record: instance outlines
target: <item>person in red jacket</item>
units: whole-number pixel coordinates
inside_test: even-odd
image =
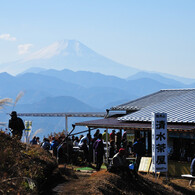
[[[113,141],[115,142],[115,130],[112,130],[111,134],[110,132],[110,142]]]

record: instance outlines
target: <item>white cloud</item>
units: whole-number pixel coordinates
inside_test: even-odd
[[[15,41],[16,39],[17,38],[13,37],[9,34],[1,34],[0,36],[0,40],[1,39],[9,41]]]
[[[34,45],[31,44],[20,44],[22,45],[18,45],[18,54],[21,55],[28,53],[30,48]]]

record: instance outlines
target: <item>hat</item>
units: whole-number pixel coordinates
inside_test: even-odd
[[[11,116],[17,116],[17,112],[16,111],[12,111],[10,115]]]
[[[120,148],[119,151],[119,153],[124,153],[125,151],[125,149],[124,148]]]

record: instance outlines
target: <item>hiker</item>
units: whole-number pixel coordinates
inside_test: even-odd
[[[140,163],[141,157],[143,157],[145,153],[145,149],[144,144],[141,138],[136,140],[135,138],[135,141],[133,145],[133,152],[136,157],[136,169],[138,170],[139,165]]]
[[[103,164],[104,148],[103,142],[102,139],[102,134],[99,134],[98,139],[94,142],[93,147],[95,151],[96,163],[96,167],[97,171],[99,171],[101,167],[102,163]]]
[[[109,170],[110,171],[115,173],[128,172],[129,170],[128,163],[126,159],[126,150],[124,148],[120,148],[118,153],[114,155],[113,160],[112,158],[111,166]]]
[[[115,135],[115,140],[116,144],[117,150],[118,152],[121,147],[121,133],[119,130]]]
[[[100,133],[100,131],[101,130],[97,129],[94,135],[94,141],[96,141],[97,140]]]
[[[84,159],[87,163],[89,160],[88,161],[89,155],[89,151],[88,147],[87,140],[85,139],[80,147],[80,150],[82,150],[84,154]]]
[[[59,146],[57,148],[57,158],[58,164],[69,163],[73,152],[73,148],[72,141],[71,139],[67,137],[65,138],[60,137],[59,140]],[[61,139],[61,144],[60,142]]]
[[[125,130],[122,136],[122,140],[123,148],[127,148],[127,131]]]
[[[38,137],[36,137],[37,145],[41,145],[40,138]]]
[[[113,157],[116,153],[115,142],[113,141],[110,142],[109,151],[109,158],[113,158]]]
[[[102,134],[102,138],[105,143],[106,141],[106,134],[107,130],[104,130],[104,133]],[[109,136],[110,136],[108,132],[107,134],[108,142],[109,140]]]
[[[50,148],[53,152],[53,154],[56,158],[57,156],[57,147],[59,144],[55,137],[52,137],[52,140],[50,144]]]
[[[11,129],[12,135],[12,136],[18,139],[19,140],[21,139],[23,132],[23,131],[25,128],[23,120],[21,118],[17,117],[17,113],[16,111],[12,111],[11,115],[10,113],[11,119],[9,121],[9,125],[7,126]]]
[[[194,157],[191,163],[191,168],[190,166],[191,170],[191,175],[194,176],[195,176],[195,154]]]
[[[37,139],[35,135],[32,140],[30,142],[31,145],[37,145]]]
[[[43,141],[43,142],[41,146],[44,150],[49,151],[50,149],[50,143],[48,138],[44,138]]]
[[[110,138],[110,142],[113,141],[115,142],[115,130],[112,130],[112,131],[109,136]]]

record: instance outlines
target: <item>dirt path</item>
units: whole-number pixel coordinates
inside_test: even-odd
[[[144,176],[140,175],[118,175],[105,171],[107,170],[102,170],[98,172],[82,171],[78,172],[69,168],[63,171],[64,176],[66,181],[58,185],[53,189],[52,194],[60,195],[71,194],[82,194],[80,195],[89,194],[117,194],[121,195],[130,194],[162,194],[171,195],[176,194],[181,195],[179,194],[184,194],[188,195],[195,194],[195,188],[189,188],[181,186],[187,184],[188,181],[181,185],[180,185],[183,181],[175,179],[175,183],[165,181],[164,178],[157,180],[154,179],[153,176],[145,175]]]

